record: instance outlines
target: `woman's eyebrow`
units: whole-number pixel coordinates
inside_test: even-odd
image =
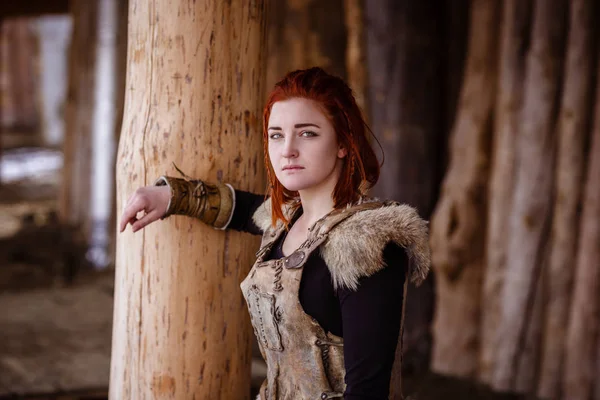
[[[303,128],[308,127],[310,126],[315,127],[320,129],[321,128],[317,125],[313,123],[304,123],[300,124],[296,124],[295,127],[296,128]]]
[[[295,124],[294,127],[297,128],[303,128],[312,126],[320,129],[320,126],[317,125],[313,123],[303,123],[299,124]],[[283,130],[279,127],[275,126],[271,127],[269,127],[268,130]]]

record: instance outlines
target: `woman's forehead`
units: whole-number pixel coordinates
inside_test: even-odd
[[[299,123],[319,123],[317,122],[325,123],[327,119],[318,104],[313,100],[302,98],[293,98],[276,102],[272,106],[269,120],[269,126],[278,124],[287,125],[291,125]]]

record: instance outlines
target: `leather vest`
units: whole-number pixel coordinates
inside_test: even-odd
[[[245,280],[240,285],[249,309],[252,324],[263,356],[267,364],[267,377],[260,388],[259,399],[264,400],[315,399],[325,399],[342,398],[345,387],[344,379],[345,375],[343,351],[343,339],[323,330],[316,320],[304,312],[299,300],[299,290],[304,264],[315,250],[326,241],[329,233],[337,224],[358,211],[380,207],[385,204],[378,202],[368,202],[340,211],[335,211],[315,223],[309,230],[307,240],[293,253],[283,258],[265,261],[264,259],[285,229],[282,224],[265,230],[260,249],[257,253],[257,259]]]

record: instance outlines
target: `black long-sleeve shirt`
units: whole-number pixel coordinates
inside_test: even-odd
[[[313,252],[305,264],[299,291],[299,300],[305,312],[316,320],[326,332],[330,332],[344,338],[344,358],[346,373],[345,378],[346,388],[344,400],[373,400],[388,399],[390,379],[400,329],[404,284],[408,263],[408,259],[405,250],[393,243],[389,243],[384,250],[383,258],[387,266],[371,276],[360,279],[358,289],[354,290],[345,288],[334,290],[330,271],[318,252]],[[252,216],[256,210],[264,201],[264,196],[236,190],[236,206],[228,228],[258,235],[263,233],[252,221]],[[281,242],[285,239],[285,235],[281,236],[266,259],[282,258]]]

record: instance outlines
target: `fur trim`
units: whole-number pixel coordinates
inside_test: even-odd
[[[430,252],[428,234],[428,222],[419,217],[416,208],[403,204],[392,204],[373,209],[359,211],[342,221],[329,232],[327,240],[320,247],[321,254],[332,275],[334,289],[345,287],[356,290],[360,278],[372,275],[386,266],[383,259],[383,251],[388,242],[393,242],[404,248],[409,258],[410,268],[409,272],[411,281],[417,285],[421,284],[428,274],[430,267]],[[253,221],[264,232],[271,228],[271,199],[269,198],[259,207],[253,216]],[[281,221],[276,227],[281,228]]]
[[[268,230],[272,226],[271,209],[271,199],[270,197],[259,206],[252,217],[255,224],[260,229],[264,232]]]
[[[253,216],[253,220],[257,227],[258,227],[264,232],[272,227],[271,204],[271,198],[269,197],[258,207]],[[289,219],[292,217],[291,207],[284,205],[282,209],[285,217]],[[281,227],[284,224],[280,221],[277,221],[276,229]]]
[[[355,290],[361,277],[370,276],[385,267],[383,256],[383,251],[388,242],[394,242],[406,250],[411,267],[409,271],[411,281],[417,285],[421,284],[428,274],[430,267],[430,252],[428,236],[428,222],[420,218],[415,208],[402,204],[394,204],[374,209],[360,211],[349,217],[340,223],[330,232],[327,240],[321,247],[321,254],[332,275],[334,288],[346,287]]]

